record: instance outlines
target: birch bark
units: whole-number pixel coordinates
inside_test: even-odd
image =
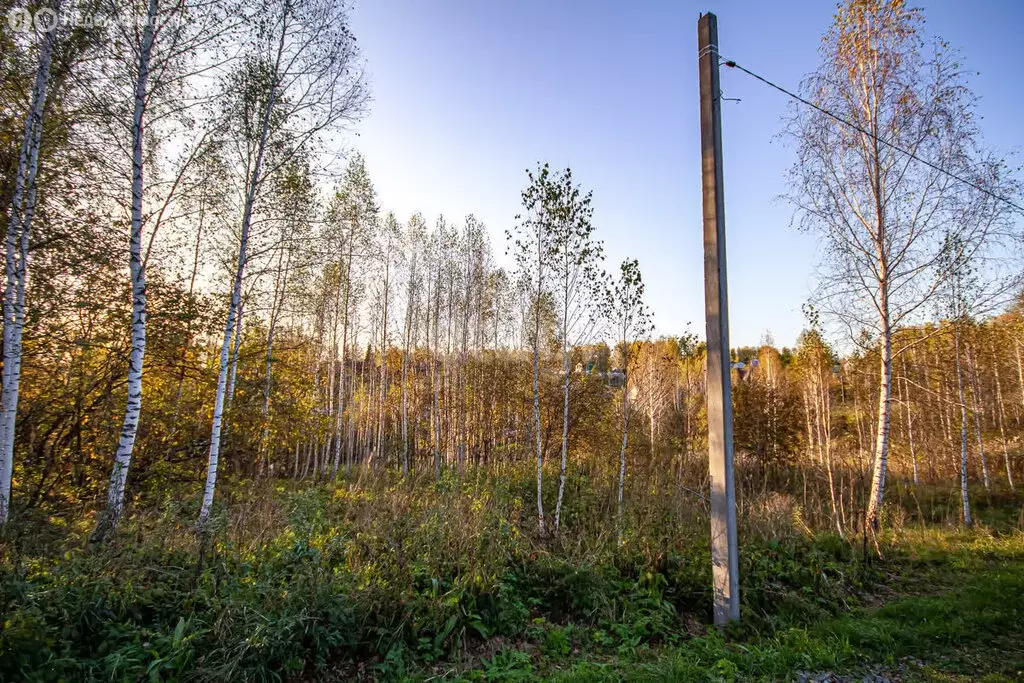
[[[262,177],[261,173],[270,130],[271,116],[278,94],[277,76],[279,72],[287,32],[282,28],[280,34],[274,66],[275,79],[270,88],[262,116],[259,139],[255,162],[247,182],[247,191],[243,211],[238,258],[234,276],[230,303],[221,346],[218,382],[216,391],[206,480],[197,530],[201,533],[210,517],[216,485],[220,452],[220,444],[229,366],[229,353],[237,315],[240,307],[244,272],[247,261],[247,251],[254,204]]]
[[[28,271],[28,249],[35,203],[39,153],[42,136],[43,120],[56,34],[56,29],[44,33],[20,151],[5,245],[6,286],[3,301],[3,357],[2,390],[0,394],[0,524],[6,523],[9,517],[13,469],[15,430],[20,386],[22,337],[24,325],[24,308]],[[54,3],[53,10],[60,12],[60,0]]]
[[[123,510],[126,483],[141,415],[143,384],[143,370],[146,342],[146,290],[145,269],[141,253],[144,181],[143,155],[144,139],[144,117],[147,103],[151,56],[154,40],[154,27],[158,11],[158,0],[149,0],[146,25],[143,29],[135,87],[132,129],[132,178],[130,256],[129,260],[132,295],[131,347],[127,385],[128,395],[126,409],[108,489],[107,508],[94,533],[94,538],[100,540],[116,529]]]

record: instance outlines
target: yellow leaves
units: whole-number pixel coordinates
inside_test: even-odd
[[[793,507],[793,524],[795,528],[803,532],[808,538],[812,538],[814,536],[814,532],[809,527],[804,519],[802,506],[796,503]]]
[[[358,489],[354,488],[350,489],[344,486],[337,486],[331,495],[331,499],[337,502],[346,501],[352,504],[362,502],[371,502],[377,498],[374,491],[362,488]],[[393,494],[395,489],[389,489],[387,493]]]

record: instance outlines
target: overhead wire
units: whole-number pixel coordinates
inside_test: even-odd
[[[1024,207],[970,180],[948,170],[898,145],[878,136],[846,118],[816,104],[756,73],[740,65],[736,61],[727,59],[722,62],[725,66],[739,70],[792,99],[814,109],[835,120],[920,163],[948,176],[989,196],[1008,205],[1024,215]]]

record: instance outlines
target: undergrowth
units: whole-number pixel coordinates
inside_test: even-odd
[[[41,515],[6,530],[0,550],[0,679],[40,681],[249,680],[253,681],[442,678],[473,680],[528,680],[544,676],[574,680],[722,680],[784,677],[798,670],[852,666],[868,653],[880,660],[911,654],[937,639],[960,646],[960,630],[1007,629],[1014,612],[980,609],[1001,595],[1020,595],[1024,578],[1008,569],[978,595],[968,592],[952,608],[928,595],[927,585],[955,584],[950,571],[968,572],[991,560],[1023,557],[1020,535],[957,531],[950,526],[893,529],[880,537],[881,560],[858,541],[808,529],[794,506],[786,523],[749,522],[741,529],[742,625],[722,634],[708,628],[712,595],[706,518],[696,506],[683,516],[673,511],[674,527],[635,525],[620,547],[609,533],[598,503],[582,495],[561,538],[541,540],[530,529],[531,515],[523,510],[529,480],[459,481],[449,478],[436,485],[410,487],[388,480],[297,489],[283,483],[254,491],[254,484],[235,481],[202,548],[189,527],[196,510],[170,497],[155,511],[135,515],[110,547],[87,547],[88,517]],[[879,610],[867,621],[850,612],[917,591],[923,594],[905,610]],[[935,630],[907,630],[917,617],[931,619]]]

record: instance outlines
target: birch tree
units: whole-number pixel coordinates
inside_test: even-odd
[[[186,177],[190,165],[205,153],[202,134],[198,135],[199,142],[187,142],[177,170],[153,208],[147,207],[147,199],[152,203],[145,179],[147,166],[156,166],[151,156],[160,144],[151,131],[157,121],[171,127],[192,124],[187,113],[203,101],[189,91],[190,62],[196,62],[200,51],[229,27],[223,20],[219,1],[167,2],[163,0],[146,0],[141,27],[120,21],[114,23],[113,47],[115,71],[124,73],[124,103],[110,119],[116,124],[122,118],[116,113],[122,109],[130,123],[125,128],[130,140],[130,197],[127,208],[129,220],[129,279],[132,297],[131,330],[131,348],[128,359],[127,402],[109,483],[106,509],[99,517],[92,540],[104,540],[115,530],[123,510],[126,484],[141,416],[143,392],[143,368],[146,349],[147,293],[146,266],[158,230]],[[148,226],[150,235],[144,248],[143,231]],[[112,6],[107,9],[115,17],[120,8]],[[211,55],[207,57],[214,63],[219,60]]]
[[[990,481],[987,462],[984,449],[983,433],[983,427],[982,423],[984,418],[982,406],[981,388],[979,384],[977,363],[975,358],[973,344],[969,344],[967,350],[967,362],[971,380],[972,411],[974,416],[975,428],[978,447],[979,458],[982,471],[983,481],[986,491],[990,490]]]
[[[468,428],[467,419],[469,383],[468,383],[470,339],[474,306],[478,301],[482,285],[481,273],[483,258],[484,226],[471,214],[466,217],[461,243],[461,251],[459,267],[460,290],[459,294],[461,313],[459,322],[461,334],[459,361],[459,390],[458,443],[456,457],[460,474],[464,466],[467,455]]]
[[[410,355],[415,353],[416,334],[418,327],[416,323],[422,279],[419,265],[426,234],[425,224],[422,215],[417,213],[412,216],[406,226],[405,242],[407,267],[406,278],[406,306],[403,339],[403,347],[401,389],[402,413],[402,451],[401,468],[403,477],[408,476],[410,467],[409,412]]]
[[[994,377],[996,392],[995,398],[997,419],[1004,458],[1004,463],[1009,487],[1011,491],[1015,491],[1015,487],[1006,433],[1005,414],[999,358],[996,351],[996,343],[997,329],[994,325],[990,332],[990,340],[991,360]]]
[[[443,216],[438,217],[432,236],[432,253],[434,257],[434,295],[432,307],[434,344],[431,350],[432,426],[432,444],[434,459],[435,479],[440,480],[443,442],[442,435],[441,396],[444,379],[443,371],[446,366],[441,362],[441,332],[440,327],[442,304],[442,297],[446,281],[451,281],[445,276],[451,272],[450,249],[454,242],[454,232],[450,229]]]
[[[354,301],[354,279],[353,266],[357,251],[364,251],[377,225],[379,208],[376,202],[375,191],[366,169],[363,157],[357,154],[350,159],[341,186],[336,190],[329,213],[329,219],[338,236],[338,248],[340,272],[340,287],[342,287],[341,316],[342,326],[339,365],[339,384],[338,403],[336,412],[334,468],[335,473],[340,466],[342,443],[342,429],[345,411],[345,394],[350,322]]]
[[[884,492],[890,442],[892,359],[905,349],[893,347],[893,331],[920,318],[926,303],[932,299],[944,275],[937,266],[947,233],[968,229],[956,224],[962,183],[953,177],[967,178],[996,195],[1004,195],[1001,162],[988,163],[981,153],[972,97],[954,55],[943,42],[925,40],[922,16],[899,0],[853,0],[840,6],[820,49],[822,66],[804,82],[804,96],[819,109],[799,108],[787,128],[796,143],[797,157],[790,175],[797,225],[821,237],[825,254],[817,299],[823,311],[842,324],[854,341],[864,329],[879,349],[878,387],[872,475],[866,520],[877,529]],[[983,230],[968,241],[976,243],[986,238]]]
[[[260,449],[259,473],[263,475],[268,457],[267,452],[270,446],[270,415],[275,339],[287,298],[289,280],[292,276],[293,264],[299,257],[299,244],[308,235],[307,222],[311,217],[311,209],[314,204],[314,191],[307,164],[291,163],[277,181],[279,237],[276,247],[274,274],[270,307],[268,315],[262,417],[264,428]],[[238,354],[236,343],[235,359]]]
[[[623,541],[622,515],[626,474],[626,459],[631,411],[630,400],[630,379],[636,360],[635,346],[653,330],[651,314],[644,301],[644,285],[637,260],[625,260],[620,265],[618,279],[605,291],[604,310],[608,322],[615,331],[617,350],[620,356],[624,380],[622,390],[622,435],[619,460],[616,518],[616,533],[619,546]]]
[[[968,413],[963,362],[964,335],[972,318],[984,313],[996,302],[1003,301],[1007,292],[1016,290],[1020,283],[1020,274],[1008,263],[1002,263],[1012,270],[1000,269],[998,260],[986,255],[980,237],[1001,234],[994,226],[1007,219],[1005,210],[984,193],[969,193],[955,222],[958,229],[947,235],[938,266],[942,279],[938,289],[940,310],[946,315],[953,334],[953,363],[960,416],[959,467],[963,523],[970,527],[973,521],[970,509],[968,481],[968,449],[967,445]],[[988,472],[985,460],[975,363],[972,350],[969,344],[966,351],[978,440],[978,455],[985,488],[989,488]],[[997,252],[1004,256],[1009,245],[1001,245]]]
[[[563,405],[560,472],[554,519],[554,534],[558,534],[565,487],[569,440],[571,371],[570,364],[570,352],[576,346],[587,343],[593,338],[599,318],[595,309],[604,277],[600,267],[603,257],[602,244],[593,238],[593,222],[592,193],[583,194],[578,184],[574,182],[570,169],[564,169],[552,183],[548,212],[551,220],[549,250],[551,267],[552,297],[558,314],[559,336],[561,344]]]
[[[401,239],[401,227],[393,213],[389,212],[385,217],[374,247],[379,259],[380,276],[378,278],[378,290],[380,305],[380,340],[378,356],[379,372],[378,383],[376,433],[374,440],[374,452],[377,458],[383,458],[384,454],[385,423],[387,414],[386,405],[389,378],[387,364],[387,356],[390,345],[389,317],[394,275],[395,253]]]
[[[207,473],[198,525],[201,532],[210,516],[216,485],[231,341],[240,302],[254,211],[267,177],[286,164],[292,155],[311,148],[324,134],[361,115],[367,96],[354,39],[348,27],[347,6],[337,0],[270,0],[251,20],[250,51],[232,80],[231,107],[245,152],[244,198],[236,262],[220,354],[220,367],[215,398]],[[275,161],[265,165],[269,152]]]
[[[43,120],[57,31],[56,26],[38,36],[38,63],[24,124],[5,243],[5,267],[6,279],[3,303],[3,357],[2,390],[0,394],[0,514],[0,525],[7,522],[9,514],[14,454],[15,431],[20,386],[22,338],[25,318],[25,296],[28,273],[29,248],[33,216],[35,210],[39,155],[43,131]],[[55,13],[60,11],[60,0],[56,0],[52,8]]]
[[[954,372],[956,380],[957,402],[960,414],[959,447],[959,472],[963,523],[967,526],[972,526],[968,486],[968,456],[967,439],[968,421],[962,362],[961,343],[964,325],[967,321],[968,299],[971,295],[973,274],[971,273],[969,264],[963,255],[962,246],[955,237],[951,236],[947,240],[943,266],[949,274],[943,284],[944,303],[951,323],[954,342]]]
[[[548,165],[544,164],[535,171],[526,170],[529,183],[520,195],[524,213],[516,216],[516,227],[506,233],[517,268],[520,283],[529,301],[528,339],[532,353],[533,437],[536,449],[537,514],[539,533],[544,538],[547,533],[543,501],[543,462],[544,458],[541,425],[540,390],[540,367],[543,342],[541,332],[545,302],[550,303],[550,254],[552,211],[555,207],[556,196],[555,183]]]
[[[131,129],[132,169],[129,252],[130,277],[132,294],[131,347],[129,360],[127,405],[108,490],[107,509],[100,519],[93,537],[101,539],[116,527],[122,512],[126,482],[142,406],[142,378],[146,339],[146,290],[145,273],[142,262],[142,234],[144,178],[143,158],[144,140],[144,117],[150,93],[150,73],[153,48],[159,28],[156,24],[159,14],[158,0],[148,0],[146,21],[137,44],[137,67],[133,92],[133,111]]]
[[[805,385],[805,409],[807,413],[808,433],[808,443],[811,450],[817,457],[818,462],[825,466],[829,487],[830,503],[834,524],[841,538],[844,534],[839,512],[832,457],[831,392],[831,379],[834,360],[832,352],[822,337],[818,327],[818,315],[812,308],[808,310],[810,328],[802,333],[798,342],[797,363]]]

